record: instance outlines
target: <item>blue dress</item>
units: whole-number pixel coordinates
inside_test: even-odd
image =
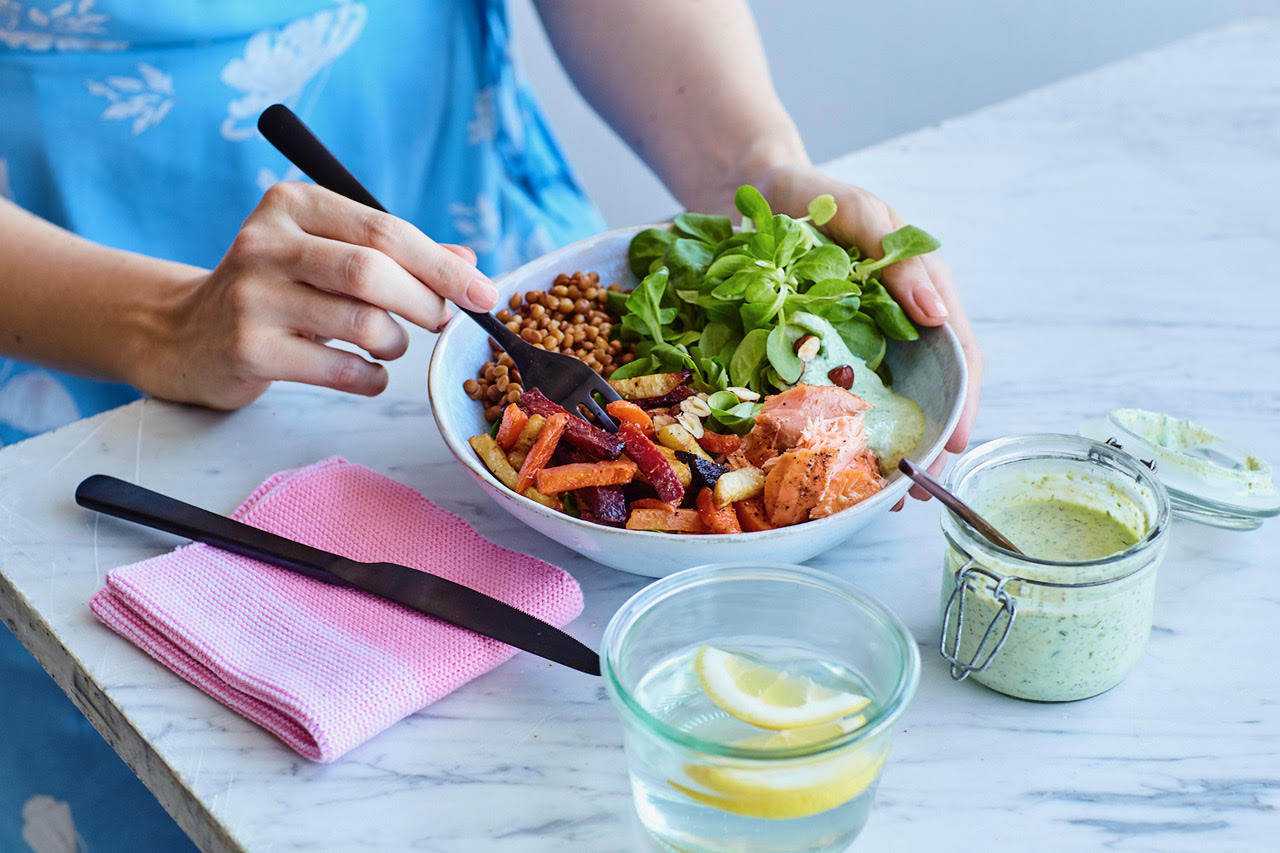
[[[60,226],[109,246],[208,267],[216,264],[268,185],[302,177],[255,130],[259,112],[276,101],[290,105],[385,205],[439,241],[467,244],[477,252],[480,267],[492,275],[602,228],[602,222],[570,170],[535,100],[511,63],[507,17],[502,0],[268,0],[219,0],[215,3],[157,3],[144,0],[0,0],[0,195]],[[10,633],[0,628],[0,850],[47,849],[51,838],[79,837],[89,851],[194,849],[179,830]],[[135,399],[135,389],[77,378],[0,357],[0,446]]]

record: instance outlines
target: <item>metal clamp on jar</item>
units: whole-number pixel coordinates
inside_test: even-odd
[[[1142,655],[1152,623],[1156,570],[1166,550],[1171,511],[1166,491],[1150,470],[1121,450],[1077,436],[1049,434],[1001,439],[979,446],[959,460],[948,476],[949,489],[985,517],[996,508],[1024,502],[1083,507],[1133,531],[1135,542],[1114,553],[1089,559],[1043,558],[1018,554],[995,545],[957,517],[945,512],[941,525],[948,545],[944,563],[941,652],[957,681],[969,677],[1007,695],[1038,701],[1066,701],[1094,696],[1118,684]],[[1016,541],[1015,531],[1001,530]]]

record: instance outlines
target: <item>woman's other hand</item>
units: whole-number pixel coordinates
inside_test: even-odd
[[[392,360],[406,353],[409,336],[392,315],[437,332],[451,317],[446,299],[471,310],[488,311],[497,303],[496,288],[475,266],[475,255],[469,248],[436,243],[409,223],[307,183],[279,183],[268,190],[216,268],[177,287],[163,307],[133,385],[155,396],[223,409],[242,407],[263,393],[273,380],[289,380],[371,396],[385,389],[388,377],[383,365],[324,343],[330,340],[351,343],[375,359]]]
[[[886,288],[902,306],[913,321],[924,326],[949,325],[960,340],[968,366],[968,392],[960,418],[945,446],[948,452],[959,452],[967,446],[977,412],[983,368],[983,358],[961,303],[949,268],[934,252],[893,264],[883,269],[880,277]],[[809,165],[786,165],[769,170],[758,178],[758,187],[776,210],[799,216],[806,215],[808,202],[822,193],[831,193],[837,204],[837,215],[823,229],[835,240],[845,245],[854,245],[871,257],[882,257],[881,240],[887,234],[907,224],[891,206],[867,190],[837,181]],[[928,469],[936,476],[945,466],[945,452]],[[910,494],[926,501],[929,495],[914,486]]]

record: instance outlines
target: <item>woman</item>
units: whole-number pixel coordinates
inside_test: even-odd
[[[0,326],[0,443],[9,443],[146,394],[223,409],[244,406],[281,378],[374,396],[387,385],[383,361],[403,355],[409,339],[392,315],[435,331],[449,319],[448,301],[481,311],[493,308],[497,296],[488,276],[602,227],[525,85],[512,67],[503,0],[420,3],[226,0],[217,4],[154,4],[130,0],[0,0],[0,196]],[[870,192],[831,180],[815,169],[773,88],[746,0],[648,0],[644,3],[541,0],[538,8],[557,52],[585,96],[691,210],[727,211],[736,186],[753,182],[776,209],[801,215],[814,195],[834,193],[841,212],[827,228],[835,239],[872,249],[903,220]],[[189,848],[189,842],[8,633],[0,641],[0,726],[0,848],[65,849],[49,839],[81,837],[89,850]],[[291,104],[400,220],[304,183],[253,129],[260,110],[277,101]],[[965,343],[972,373],[971,396],[948,449],[963,448],[975,415],[981,363],[947,267],[932,254],[889,267],[884,282],[920,325],[950,323]],[[355,344],[369,359],[324,345],[330,339]]]

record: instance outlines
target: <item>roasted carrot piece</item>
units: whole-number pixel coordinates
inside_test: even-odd
[[[628,459],[623,458],[595,463],[572,463],[551,467],[544,467],[536,473],[537,490],[547,494],[551,494],[593,486],[605,486],[620,485],[631,481],[637,470],[635,463]]]
[[[747,499],[739,500],[731,505],[736,512],[742,531],[751,532],[774,529],[774,525],[769,522],[762,500],[758,495]]]
[[[505,451],[510,450],[516,442],[522,430],[529,419],[529,415],[516,404],[512,403],[505,408],[496,437],[497,444]]]
[[[700,446],[709,453],[728,455],[738,450],[741,444],[741,437],[733,434],[720,434],[704,430],[703,436],[697,439]]]
[[[648,509],[661,510],[667,512],[674,512],[677,508],[676,506],[654,498],[639,498],[631,502],[632,509]]]
[[[654,437],[654,425],[652,419],[648,413],[635,403],[628,400],[618,400],[609,402],[606,406],[606,412],[621,423],[629,423],[634,425],[650,438]]]
[[[711,489],[704,487],[698,493],[696,500],[699,514],[709,532],[722,534],[735,533],[741,533],[742,529],[733,507],[727,507],[721,508],[717,506]]]
[[[625,528],[635,530],[655,530],[668,532],[703,533],[708,532],[698,511],[693,509],[680,509],[672,511],[659,509],[634,509],[627,521]]]
[[[520,469],[516,491],[521,494],[534,483],[537,474],[551,458],[557,444],[565,430],[569,415],[562,412],[548,416],[533,446],[530,450]]]

